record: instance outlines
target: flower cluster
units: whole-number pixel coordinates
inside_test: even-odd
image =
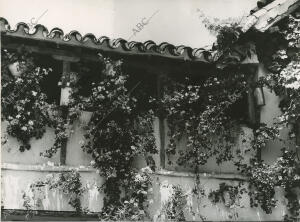
[[[59,190],[65,195],[68,197],[68,203],[79,213],[81,213],[86,210],[83,209],[81,205],[81,199],[83,194],[86,190],[86,188],[82,186],[81,177],[78,171],[74,170],[73,170],[69,172],[64,172],[56,174],[48,174],[45,179],[46,180],[39,180],[31,184],[30,187],[32,193],[36,192],[37,190],[41,191],[42,189],[40,188],[45,188],[51,191],[52,190]]]
[[[300,207],[296,190],[299,185],[299,142],[296,138],[296,151],[291,151],[295,148],[289,147],[291,143],[286,141],[280,137],[280,130],[286,127],[292,126],[289,139],[294,140],[297,134],[299,135],[298,129],[300,118],[300,88],[299,84],[300,78],[300,60],[299,53],[296,49],[299,45],[299,33],[300,25],[299,20],[294,18],[293,16],[289,16],[278,24],[278,26],[272,32],[268,33],[269,37],[277,40],[273,43],[261,45],[261,56],[270,72],[260,81],[283,98],[280,105],[283,113],[276,119],[278,120],[273,126],[269,127],[263,125],[256,130],[252,146],[255,150],[263,148],[268,141],[275,140],[282,141],[285,147],[282,150],[282,156],[275,162],[269,165],[258,159],[254,158],[249,166],[237,164],[242,173],[249,177],[250,187],[254,189],[249,192],[251,199],[251,206],[259,206],[267,213],[271,213],[276,204],[275,195],[275,187],[282,187],[285,191],[288,204],[289,213],[283,218],[287,221],[294,221],[299,215]]]
[[[118,205],[106,205],[104,210],[102,212],[100,218],[108,220],[141,220],[150,217],[147,211],[149,204],[152,201],[147,199],[150,194],[151,196],[153,191],[151,187],[152,183],[152,180],[149,174],[153,172],[149,167],[145,167],[139,172],[132,172],[130,178],[124,180],[125,194],[121,199]]]
[[[46,125],[51,126],[52,122],[50,117],[49,108],[51,105],[47,102],[47,98],[41,89],[41,83],[51,70],[33,66],[32,58],[26,58],[22,57],[22,61],[19,62],[23,64],[21,71],[21,75],[8,78],[2,81],[2,91],[1,89],[2,97],[1,103],[2,109],[2,118],[8,121],[7,132],[10,135],[17,138],[22,144],[20,147],[20,151],[25,151],[26,149],[30,149],[30,139],[34,138],[38,139],[42,137],[45,131]],[[6,68],[11,64],[4,62],[3,66]],[[4,55],[8,53],[7,51],[3,51]]]
[[[69,72],[71,73],[64,73],[61,78],[62,79],[58,82],[58,86],[62,87],[60,88],[70,87],[74,87],[78,81],[79,80],[79,76],[78,73],[74,72]]]
[[[185,211],[187,207],[187,196],[180,185],[172,185],[171,190],[172,188],[172,193],[168,200],[164,203],[163,207],[159,216],[162,220],[163,221],[171,220],[172,221],[185,221]]]
[[[197,83],[192,83],[187,79],[185,83],[178,83],[168,79],[163,97],[161,101],[158,112],[162,113],[166,119],[168,124],[170,141],[166,151],[168,155],[176,154],[176,145],[181,138],[187,137],[187,151],[179,153],[180,157],[178,163],[194,167],[205,164],[210,157],[217,156],[218,163],[232,159],[232,147],[234,144],[233,132],[240,119],[233,118],[228,112],[235,103],[243,97],[243,93],[247,90],[247,84],[245,80],[245,76],[241,74],[234,74],[228,75],[224,74],[213,77],[210,77],[205,81]],[[219,136],[219,140],[216,140],[216,136]]]
[[[81,147],[94,158],[92,165],[99,170],[100,175],[105,177],[106,181],[103,187],[106,196],[104,200],[104,207],[100,215],[101,219],[143,219],[146,215],[144,203],[147,201],[147,188],[150,184],[150,178],[144,174],[136,173],[132,165],[133,160],[137,156],[142,155],[146,157],[149,154],[157,152],[153,131],[153,113],[150,109],[143,112],[138,111],[136,105],[138,102],[136,98],[132,96],[126,87],[128,76],[124,75],[121,69],[122,61],[113,61],[107,58],[101,58],[104,65],[103,73],[103,80],[92,84],[91,94],[87,102],[94,107],[94,113],[84,136],[85,140]],[[121,198],[121,189],[125,189],[126,196]]]

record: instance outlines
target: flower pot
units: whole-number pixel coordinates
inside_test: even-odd
[[[256,88],[254,92],[254,95],[256,100],[256,104],[259,106],[264,106],[265,104],[265,99],[264,95],[263,88]]]
[[[93,114],[93,112],[89,111],[81,111],[79,118],[80,123],[84,124],[88,124],[90,121]]]
[[[61,92],[60,105],[68,105],[70,99],[71,91],[72,93],[72,88],[70,87],[63,87],[65,88],[61,88]]]
[[[19,62],[14,62],[16,63],[9,64],[8,67],[10,71],[13,76],[18,77],[21,75],[21,71],[19,67]]]

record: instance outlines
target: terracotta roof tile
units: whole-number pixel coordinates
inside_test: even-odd
[[[115,39],[111,39],[105,36],[103,36],[97,39],[93,34],[89,33],[83,36],[77,31],[72,31],[65,34],[61,28],[54,28],[49,31],[45,26],[38,24],[32,29],[25,23],[21,22],[17,24],[15,29],[12,29],[8,22],[4,17],[0,17],[0,22],[1,34],[10,36],[54,42],[58,44],[65,44],[75,46],[86,47],[106,51],[110,51],[120,53],[125,53],[129,55],[148,55],[166,57],[168,58],[185,60],[208,63],[213,62],[213,57],[214,53],[212,50],[205,48],[193,48],[181,45],[179,47],[165,42],[158,45],[152,41],[147,41],[143,43],[133,41],[129,42],[121,38]]]

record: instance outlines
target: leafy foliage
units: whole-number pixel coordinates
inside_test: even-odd
[[[299,216],[300,206],[296,192],[300,185],[298,145],[295,152],[284,143],[281,156],[272,164],[267,164],[255,155],[249,163],[242,162],[242,154],[239,160],[233,159],[233,149],[235,145],[235,134],[240,124],[246,121],[242,118],[237,118],[232,114],[235,106],[253,85],[248,84],[246,74],[240,69],[224,69],[198,81],[187,79],[180,82],[169,78],[165,80],[162,98],[154,99],[149,96],[144,100],[131,95],[133,90],[127,90],[128,76],[122,73],[122,62],[100,57],[104,67],[101,81],[93,83],[90,96],[84,98],[77,91],[76,78],[65,77],[62,81],[62,87],[73,86],[70,102],[65,108],[69,110],[67,116],[51,116],[49,110],[54,107],[46,102],[46,97],[38,86],[50,70],[38,68],[26,57],[4,51],[4,64],[3,68],[5,76],[2,87],[2,116],[9,122],[8,133],[22,142],[21,151],[30,148],[29,140],[34,137],[39,138],[44,134],[46,124],[55,127],[56,139],[54,146],[43,155],[50,157],[67,141],[73,121],[78,117],[80,110],[90,110],[94,112],[91,120],[86,129],[85,140],[81,148],[93,157],[92,164],[106,180],[100,190],[105,192],[104,207],[99,215],[102,220],[143,220],[149,217],[147,209],[149,203],[148,197],[151,193],[151,172],[156,169],[150,154],[157,153],[153,131],[153,119],[155,115],[165,118],[168,124],[170,142],[166,151],[169,157],[177,152],[177,144],[183,137],[187,139],[187,149],[179,152],[178,164],[194,168],[198,178],[199,167],[207,162],[209,158],[215,157],[218,164],[224,161],[233,161],[242,174],[248,177],[250,201],[252,207],[260,207],[267,213],[271,213],[277,202],[275,198],[275,187],[282,187],[285,191],[288,201],[289,215],[284,216],[286,220],[294,220]],[[292,124],[295,126],[289,136],[293,139],[299,131],[298,126],[300,119],[300,78],[299,33],[299,21],[290,16],[276,31],[285,44],[278,46],[267,64],[270,72],[266,78],[262,78],[258,83],[261,86],[267,86],[279,95],[284,96],[281,106],[283,112],[272,127],[262,123],[254,127],[254,138],[251,142],[252,150],[258,151],[264,148],[269,141],[280,140],[280,130]],[[83,211],[80,202],[80,197],[84,191],[77,172],[59,174],[58,178],[50,178],[32,185],[32,188],[48,185],[52,189],[59,189],[69,196],[69,203],[79,212]],[[164,206],[163,210],[169,220],[185,220],[184,210],[187,203],[183,189],[179,186],[173,186],[173,194]],[[217,50],[223,55],[230,55],[241,34],[237,25],[217,27]],[[215,203],[223,203],[229,207],[235,206],[240,195],[245,191],[222,183],[218,190],[213,191],[207,196]],[[133,167],[133,161],[138,155],[147,158],[149,167],[139,171]],[[20,77],[9,77],[8,64],[19,61],[22,73]],[[16,97],[13,102],[9,99],[12,92]],[[28,199],[25,195],[26,202],[24,206],[29,209]],[[232,64],[229,60],[223,59],[227,66]],[[225,199],[225,193],[229,194],[229,203]],[[240,53],[247,55],[247,50]],[[24,93],[17,93],[24,89]]]
[[[37,181],[34,183],[30,185],[31,191],[34,192],[38,189],[41,189],[41,187],[44,187],[50,190],[58,190],[62,191],[62,193],[68,197],[68,202],[78,213],[82,213],[84,211],[82,208],[81,203],[81,199],[82,195],[86,190],[83,186],[82,188],[81,177],[78,171],[73,170],[69,172],[64,172],[56,174],[51,174],[47,175],[46,179]]]
[[[101,176],[107,178],[103,188],[106,195],[104,202],[105,206],[99,217],[103,219],[119,219],[142,219],[146,216],[145,209],[143,204],[146,200],[146,190],[150,184],[150,177],[145,174],[141,175],[133,168],[132,163],[135,157],[142,155],[146,157],[148,153],[152,154],[157,153],[153,131],[153,111],[149,110],[136,110],[137,99],[130,95],[130,91],[125,86],[128,76],[123,74],[121,69],[122,61],[113,61],[107,58],[101,58],[104,64],[103,81],[93,84],[92,92],[89,99],[95,110],[92,118],[85,135],[85,141],[82,147],[86,152],[91,154],[94,159],[93,166],[99,170]],[[127,191],[125,197],[121,197],[121,189]],[[137,177],[142,179],[139,181],[135,180]]]
[[[2,109],[2,119],[8,120],[7,133],[10,135],[17,138],[22,144],[19,149],[22,152],[30,149],[30,139],[34,138],[38,139],[42,137],[45,132],[45,127],[53,125],[49,112],[50,104],[46,102],[47,97],[42,91],[40,86],[44,78],[52,69],[45,69],[38,67],[34,67],[33,58],[28,56],[28,54],[23,52],[19,53],[10,53],[6,50],[2,50],[3,60],[1,69],[2,68],[4,77],[2,79],[2,91],[1,89],[2,97],[1,103]],[[13,76],[10,74],[9,67],[14,62],[18,63],[20,73],[20,76]]]
[[[168,200],[165,202],[161,211],[161,215],[159,217],[165,220],[176,221],[186,221],[185,215],[184,211],[185,211],[187,203],[186,195],[180,185],[172,185],[171,187],[172,193]],[[164,216],[165,218],[162,217]]]
[[[189,82],[188,80],[184,83],[173,82],[169,80],[162,99],[160,102],[161,108],[160,112],[164,114],[168,124],[170,141],[166,153],[171,155],[176,153],[176,143],[185,136],[187,139],[187,150],[184,152],[180,152],[179,164],[195,167],[205,164],[210,157],[217,156],[217,163],[230,160],[233,158],[232,148],[235,144],[233,131],[238,124],[238,120],[227,114],[229,109],[238,101],[243,98],[243,94],[248,88],[244,75],[238,74],[234,74],[226,75],[226,73],[221,73],[224,74],[210,77],[204,82],[197,84]]]

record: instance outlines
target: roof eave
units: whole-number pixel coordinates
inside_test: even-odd
[[[267,30],[272,26],[282,19],[287,16],[299,7],[300,7],[300,1],[298,0],[275,0],[275,1],[269,4],[252,14],[243,19],[241,23],[241,28],[242,32],[246,32],[251,28],[261,32],[265,32]]]

